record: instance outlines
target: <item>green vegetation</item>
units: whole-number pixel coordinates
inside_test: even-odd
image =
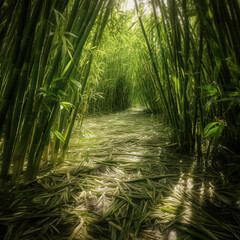
[[[132,101],[135,82],[133,78],[134,72],[134,61],[136,58],[134,50],[134,43],[136,46],[136,38],[134,39],[131,20],[132,20],[133,14],[126,14],[120,11],[115,13],[111,18],[103,36],[101,47],[94,57],[94,61],[95,65],[92,69],[92,82],[90,79],[91,97],[89,105],[89,113],[99,113],[123,110],[130,107]]]
[[[2,184],[11,175],[11,182],[15,183],[24,170],[26,182],[36,177],[39,167],[44,161],[55,165],[64,161],[76,117],[83,118],[87,110],[91,113],[115,111],[126,109],[138,98],[140,103],[148,107],[151,111],[165,116],[165,120],[172,128],[171,141],[178,143],[180,149],[188,152],[197,149],[198,155],[202,155],[202,146],[208,144],[207,153],[218,153],[221,149],[221,154],[238,153],[239,137],[239,66],[238,60],[239,50],[237,41],[239,33],[234,30],[238,25],[238,14],[239,6],[236,1],[218,3],[214,1],[210,3],[206,1],[196,2],[151,0],[148,5],[136,3],[136,11],[119,12],[120,2],[108,1],[91,1],[35,2],[31,4],[27,1],[20,2],[15,6],[7,0],[2,7],[2,21],[1,30],[4,36],[1,40],[1,137],[2,141],[1,180]],[[217,19],[224,10],[226,18]],[[11,10],[15,15],[12,19]]]
[[[35,180],[28,184],[19,184],[14,191],[5,192],[4,207],[0,207],[0,238],[4,239],[1,234],[5,232],[9,239],[29,239],[90,240],[136,239],[141,240],[179,239],[192,240],[216,239],[220,240],[239,239],[240,235],[240,214],[238,205],[240,193],[239,183],[230,183],[219,171],[212,168],[205,169],[199,168],[196,157],[175,153],[168,141],[168,135],[165,126],[145,112],[140,109],[130,110],[99,116],[92,116],[86,119],[82,130],[77,129],[73,132],[67,161],[46,173],[47,169]],[[81,132],[85,133],[85,137],[80,136]]]
[[[86,85],[92,61],[93,50],[98,46],[113,5],[112,0],[106,1],[90,1],[86,0],[80,1],[37,1],[31,2],[26,0],[14,5],[14,1],[4,1],[1,10],[2,21],[1,29],[5,35],[1,42],[1,98],[0,121],[3,150],[1,164],[1,182],[7,181],[11,165],[11,182],[15,183],[26,164],[25,181],[28,181],[36,177],[41,161],[48,161],[48,146],[52,144],[52,164],[63,161],[77,114],[82,103],[82,98]]]
[[[33,234],[36,239],[55,239],[56,233],[64,239],[78,239],[78,231],[84,226],[85,239],[95,239],[100,234],[105,239],[148,239],[167,238],[167,231],[171,234],[172,226],[179,239],[240,239],[239,220],[239,203],[240,159],[240,8],[240,2],[235,0],[132,0],[134,9],[124,10],[125,0],[0,0],[0,190],[2,194],[0,200],[0,224],[6,220],[3,230],[8,233],[3,238],[27,239]],[[135,106],[147,109],[147,113],[135,114],[136,119],[124,130],[120,130],[128,121],[120,121],[119,131],[112,125],[114,121],[110,121],[103,127],[113,133],[112,140],[101,134],[102,142],[93,146],[85,141],[93,134],[84,127],[84,118],[100,120],[103,113],[117,118],[133,112],[118,113]],[[72,211],[83,197],[77,197],[79,192],[93,191],[97,181],[107,184],[102,177],[102,170],[105,175],[116,173],[116,183],[109,183],[110,198],[106,199],[104,191],[95,196],[99,204],[104,197],[109,208],[96,215],[89,215],[88,210],[78,213]],[[112,159],[115,155],[136,157],[135,151],[149,133],[158,135],[153,142],[144,142],[152,150],[140,153],[137,163],[129,159]],[[145,114],[151,123],[150,112],[155,118],[156,132],[147,133]],[[30,229],[25,228],[33,217],[28,210],[28,206],[37,216]],[[127,138],[134,126],[140,140]],[[188,159],[182,165],[182,157],[173,158],[168,149]],[[148,234],[157,226],[162,235],[155,236]],[[208,214],[210,207],[221,213],[220,215]],[[66,228],[74,222],[78,222],[73,231]],[[164,151],[164,160],[159,161],[160,151]],[[82,165],[90,167],[89,172],[84,172]],[[176,189],[182,181],[184,185],[181,191]],[[72,154],[73,148],[77,148],[77,153]],[[118,152],[118,144],[124,147]],[[45,228],[38,229],[46,221]],[[139,133],[141,126],[145,135]],[[63,232],[57,229],[63,225]],[[34,188],[38,191],[32,196]],[[92,143],[101,139],[92,139]],[[82,212],[87,216],[82,219]],[[222,216],[222,221],[216,220]]]
[[[238,39],[240,32],[235,30],[239,28],[239,5],[237,1],[175,1],[151,0],[148,11],[152,11],[146,15],[136,1],[139,20],[149,53],[144,53],[139,69],[139,78],[143,96],[149,107],[155,112],[160,113],[164,112],[173,131],[172,139],[180,145],[181,149],[187,151],[194,150],[197,144],[200,155],[202,141],[204,137],[204,127],[206,132],[214,121],[216,127],[211,129],[205,137],[211,137],[209,148],[213,145],[213,151],[222,146],[226,156],[231,150],[239,154],[240,127],[239,122],[239,63],[238,59],[239,49]]]

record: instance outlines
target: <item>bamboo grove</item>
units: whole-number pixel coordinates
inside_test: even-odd
[[[114,17],[116,18],[111,20],[116,22],[114,27],[110,29],[106,30],[105,35],[101,49],[95,56],[95,60],[96,68],[100,70],[98,72],[99,76],[95,78],[100,80],[96,82],[92,81],[91,89],[95,91],[92,93],[92,97],[89,103],[89,113],[106,112],[117,111],[125,109],[131,106],[133,92],[134,86],[134,82],[132,78],[134,71],[132,66],[134,57],[133,47],[126,48],[125,46],[135,44],[131,40],[129,43],[129,37],[131,37],[132,33],[127,32],[123,34],[125,30],[125,25],[128,21],[126,15],[119,14]]]
[[[9,177],[9,171],[11,165],[11,180],[14,184],[26,166],[24,177],[26,182],[36,177],[40,164],[48,154],[48,145],[52,143],[52,164],[63,161],[77,114],[83,103],[82,99],[91,66],[93,52],[99,43],[113,5],[113,0],[94,0],[70,1],[66,0],[58,1],[33,1],[25,0],[17,1],[1,1],[1,50],[0,54],[1,62],[1,103],[0,116],[2,156],[1,161],[1,183]],[[50,140],[54,137],[54,141]]]
[[[201,157],[204,144],[207,144],[206,152],[218,153],[221,149],[221,154],[239,154],[240,132],[239,98],[240,94],[239,78],[240,74],[239,58],[240,54],[240,5],[238,0],[157,0],[141,1],[135,0],[135,10],[124,12],[119,11],[122,1],[110,0],[64,0],[58,1],[2,0],[0,4],[0,32],[1,104],[0,108],[1,184],[10,180],[14,185],[23,174],[25,182],[29,182],[37,176],[40,166],[50,162],[54,166],[64,161],[71,135],[76,119],[82,120],[87,110],[92,113],[114,111],[128,108],[136,99],[156,114],[161,114],[172,128],[171,139],[179,145],[180,149],[187,152],[196,151]]]
[[[181,150],[192,151],[197,146],[199,157],[202,153],[202,146],[203,140],[208,139],[208,151],[216,152],[220,150],[226,156],[233,151],[239,154],[240,127],[239,100],[239,69],[239,40],[240,15],[239,1],[232,0],[228,1],[208,0],[181,1],[169,0],[151,0],[148,16],[144,15],[143,5],[135,1],[140,25],[146,42],[147,50],[141,52],[137,73],[143,100],[152,111],[159,113],[164,112],[168,122],[172,127],[172,140],[180,145]]]

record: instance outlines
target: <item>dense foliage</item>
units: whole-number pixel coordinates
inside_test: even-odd
[[[168,0],[135,1],[135,9],[120,11],[121,1],[106,0],[92,1],[83,0],[47,1],[37,1],[21,0],[16,4],[10,0],[5,0],[1,6],[1,40],[0,44],[1,90],[0,124],[1,130],[1,183],[8,179],[10,173],[13,184],[25,170],[25,181],[35,178],[41,163],[48,162],[54,165],[64,160],[75,120],[83,118],[87,110],[91,113],[117,111],[130,107],[132,102],[136,103],[136,95],[140,104],[144,105],[154,113],[162,114],[172,130],[171,139],[179,145],[180,149],[188,152],[197,150],[199,158],[205,148],[207,153],[220,153],[226,157],[230,154],[239,154],[240,129],[239,122],[239,61],[240,49],[238,41],[239,37],[240,6],[237,0],[224,1]]]
[[[36,176],[41,162],[47,156],[49,143],[52,142],[52,164],[63,160],[65,155],[72,130],[81,102],[81,97],[84,92],[92,61],[92,50],[98,46],[113,5],[113,0],[90,1],[86,0],[64,1],[34,1],[24,0],[15,2],[16,1],[1,1],[1,40],[0,44],[1,74],[1,99],[0,118],[2,154],[1,165],[1,182],[7,180],[11,164],[13,164],[11,171],[12,175],[11,180],[15,182],[26,164],[25,181],[30,180]]]
[[[209,139],[208,151],[217,152],[220,148],[225,157],[232,151],[239,154],[240,133],[239,88],[240,69],[239,62],[240,49],[238,40],[240,36],[238,30],[240,21],[239,2],[235,0],[225,1],[214,1],[201,0],[189,1],[183,0],[179,1],[173,0],[150,0],[147,8],[135,1],[140,24],[146,43],[149,52],[142,52],[138,69],[138,78],[140,82],[141,92],[146,103],[154,112],[166,114],[169,123],[173,129],[172,139],[180,145],[181,149],[187,151],[194,150],[197,144],[199,156],[201,155],[202,141],[205,137]]]
[[[127,14],[122,11],[116,11],[110,18],[103,37],[101,46],[94,56],[94,65],[92,68],[92,81],[89,81],[92,93],[92,97],[89,106],[89,112],[92,113],[107,112],[123,110],[131,106],[135,82],[133,76],[135,71],[134,66],[134,60],[137,58],[134,50],[134,44],[138,41],[134,37],[134,32],[132,28],[132,21],[133,13],[129,13]]]
[[[9,239],[136,239],[213,239],[217,240],[240,239],[240,192],[239,188],[240,174],[240,42],[240,0],[133,0],[135,9],[122,8],[126,0],[0,0],[0,238]],[[85,128],[81,129],[86,114],[90,115],[86,122]],[[141,107],[119,112],[136,105]],[[149,111],[142,111],[144,106]]]

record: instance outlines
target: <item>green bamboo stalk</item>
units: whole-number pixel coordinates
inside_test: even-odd
[[[165,52],[161,43],[162,39],[160,28],[160,24],[158,22],[156,7],[154,2],[153,0],[151,1],[152,5],[154,14],[154,16],[156,23],[157,32],[159,40],[161,52],[162,61],[163,67],[164,65],[165,76],[167,80],[168,89],[167,89],[169,97],[169,103],[171,104],[173,123],[177,130],[178,129],[179,129],[178,117],[176,116],[178,115],[175,101],[173,97],[173,94],[171,90],[172,88],[170,81],[170,76],[169,78],[170,73],[169,72],[167,63],[167,59],[165,55]],[[166,33],[166,27],[164,22],[165,35]]]
[[[145,29],[140,15],[139,16],[139,11],[138,4],[136,0],[134,0],[135,2],[136,9],[137,11],[138,17],[140,24],[144,37],[145,40],[147,45],[151,60],[153,66],[154,72],[159,84],[159,86],[163,100],[164,104],[165,104],[168,115],[171,122],[172,122],[172,117],[170,113],[168,103],[162,86],[161,81],[159,77],[159,76],[156,63],[155,62],[151,47],[150,46]]]
[[[74,110],[73,116],[72,116],[70,125],[68,131],[66,135],[65,142],[64,142],[62,155],[60,160],[61,162],[64,160],[68,146],[71,135],[76,118],[79,108],[81,104],[82,96],[85,90],[91,67],[93,59],[93,54],[91,54],[87,67],[86,71],[84,74],[84,79],[81,87],[81,91],[78,102]],[[102,37],[103,32],[105,27],[107,23],[107,20],[111,12],[112,8],[112,0],[109,0],[107,6],[106,5],[107,10],[105,12],[102,23],[101,23],[99,31],[96,32],[95,35],[93,42],[93,47],[98,46]],[[100,8],[97,10],[100,11]]]
[[[26,171],[26,176],[25,181],[33,179],[37,176],[41,160],[42,160],[42,156],[44,149],[45,146],[49,138],[50,132],[54,122],[57,115],[57,111],[59,110],[59,106],[55,105],[47,122],[45,126],[45,128],[43,132],[42,138],[39,144],[35,155],[34,156],[33,162],[32,165],[28,165],[28,167]],[[28,168],[30,170],[27,172]]]
[[[187,152],[190,151],[191,139],[191,124],[189,114],[189,105],[187,97],[187,87],[189,79],[189,64],[190,56],[189,51],[190,53],[190,47],[189,24],[187,8],[187,2],[188,1],[184,0],[182,2],[183,13],[184,17],[184,36],[185,34],[184,43],[184,77],[183,96],[183,109],[184,125],[185,141],[187,142],[186,149]]]
[[[32,131],[35,129],[36,121],[40,111],[44,99],[43,96],[39,97],[34,102],[36,91],[36,87],[38,83],[37,90],[43,83],[43,73],[45,70],[49,56],[53,39],[48,37],[48,39],[41,64],[39,69],[41,55],[39,55],[42,47],[43,47],[43,37],[47,32],[47,28],[45,28],[44,23],[46,24],[49,20],[47,19],[50,18],[53,20],[53,16],[50,15],[50,11],[52,10],[54,5],[59,11],[63,11],[63,6],[66,7],[66,1],[58,2],[56,6],[56,1],[52,2],[51,1],[52,7],[50,5],[50,0],[45,7],[46,11],[44,11],[43,22],[42,28],[40,32],[40,37],[37,45],[38,49],[37,55],[35,57],[35,64],[33,67],[33,73],[30,88],[28,101],[24,113],[25,117],[22,129],[22,133],[21,138],[17,146],[15,151],[14,162],[16,162],[15,167],[16,174],[13,174],[13,178],[12,181],[14,182],[21,172],[23,167],[23,163],[27,150],[26,146],[30,143]],[[53,77],[56,71],[61,58],[62,50],[61,52],[61,47],[59,47],[55,56],[52,68],[49,72],[44,82],[46,88],[49,88]],[[46,115],[47,118],[47,112]],[[31,129],[31,131],[28,130]]]
[[[12,20],[13,16],[16,16],[18,7],[19,9],[19,2],[17,2],[17,5],[15,1],[12,1],[8,3],[8,5],[2,8],[2,6],[4,3],[4,1],[3,0],[1,1],[0,10],[0,23],[4,23],[5,24],[0,24],[0,37],[1,35],[0,44],[0,56],[2,55],[3,47],[4,44],[5,46],[5,39],[7,35],[10,30],[11,29],[10,24],[12,24]]]
[[[50,130],[53,125],[57,109],[56,105],[53,105],[53,113],[48,117],[49,113],[45,113],[40,122],[44,122],[46,127],[41,126],[36,129],[32,146],[30,150],[27,168],[25,177],[25,181],[29,181],[36,176],[40,163],[43,150],[47,139],[50,133]],[[93,7],[94,11],[91,20],[85,29],[83,36],[82,35],[77,43],[76,48],[73,55],[73,59],[70,63],[70,65],[67,70],[64,77],[65,79],[69,79],[73,72],[75,64],[79,61],[84,46],[88,36],[91,30],[100,10],[103,2],[100,0],[98,4],[93,4],[91,10]],[[59,88],[64,91],[65,91],[68,85],[66,81],[59,85]]]
[[[8,81],[5,89],[1,106],[0,111],[0,127],[2,127],[5,121],[6,114],[11,100],[15,98],[12,94],[19,83],[18,79],[23,65],[25,56],[28,48],[29,46],[29,41],[30,41],[34,40],[32,38],[34,34],[38,19],[41,11],[38,10],[42,8],[43,1],[37,1],[36,5],[35,5],[30,19],[27,26],[26,26],[22,40],[21,46],[14,68],[13,72]],[[26,14],[25,9],[28,9],[29,1],[25,0],[23,6],[24,10],[22,11],[23,19],[20,25],[19,25],[22,30],[24,23],[24,19],[26,19]],[[16,57],[13,58],[16,59]]]
[[[32,69],[32,75],[30,87],[28,94],[28,101],[26,105],[26,111],[24,112],[27,116],[31,115],[35,92],[36,92],[37,80],[39,75],[38,74],[39,67],[42,47],[43,47],[44,39],[45,36],[49,29],[45,27],[49,18],[51,9],[52,9],[52,4],[51,6],[50,1],[46,1],[45,4],[44,8],[43,13],[42,23],[40,27],[38,39],[36,45],[36,47],[34,61]],[[12,183],[15,183],[18,177],[22,171],[23,163],[24,158],[26,150],[23,153],[23,150],[19,152],[19,145],[23,144],[23,140],[20,140],[20,144],[17,146],[15,151],[18,157],[14,156],[13,159],[14,163],[12,177]],[[28,128],[22,136],[26,145],[26,140],[30,138],[31,132],[28,127],[29,125],[26,120],[24,126],[23,124],[23,129]],[[24,93],[24,89],[19,88],[19,94]],[[17,118],[20,113],[20,111],[16,111],[16,116]],[[22,102],[23,96],[22,94],[21,99],[18,99],[18,102]],[[25,78],[27,78],[28,71],[27,73],[26,71]],[[15,134],[17,137],[17,134],[13,132],[13,136]]]
[[[193,151],[195,147],[195,139],[197,123],[198,115],[199,117],[198,110],[200,113],[200,121],[203,125],[203,114],[201,101],[200,96],[200,89],[199,89],[201,78],[202,59],[203,53],[203,28],[201,24],[200,28],[200,32],[199,47],[198,57],[196,65],[198,66],[197,68],[197,72],[195,75],[195,98],[194,111],[193,130],[192,149]],[[199,107],[199,111],[198,109]]]
[[[8,124],[10,125],[7,129],[9,135],[9,139],[4,139],[4,145],[6,145],[4,148],[2,166],[1,173],[1,177],[5,180],[6,177],[9,171],[9,168],[12,161],[12,156],[16,142],[16,140],[20,123],[23,105],[23,99],[27,84],[28,84],[26,80],[27,78],[30,63],[26,61],[23,67],[20,79],[21,82],[19,86],[17,96],[16,103],[12,100],[11,106],[9,110],[9,116],[11,116],[12,117],[8,119],[7,126]],[[26,57],[26,60],[29,60],[30,56],[31,56],[28,52],[28,57]]]

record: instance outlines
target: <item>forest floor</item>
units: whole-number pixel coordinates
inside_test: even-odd
[[[50,239],[66,239],[127,240],[133,239],[137,240],[214,239],[240,239],[240,188],[238,183],[230,184],[221,172],[206,166],[194,156],[180,154],[175,151],[173,146],[169,144],[169,130],[156,118],[140,109],[131,109],[123,112],[88,117],[84,121],[83,128],[79,131],[76,123],[66,162],[46,173],[42,173],[37,180],[25,185],[20,185],[4,194],[4,199],[0,203],[0,239],[22,239]]]

